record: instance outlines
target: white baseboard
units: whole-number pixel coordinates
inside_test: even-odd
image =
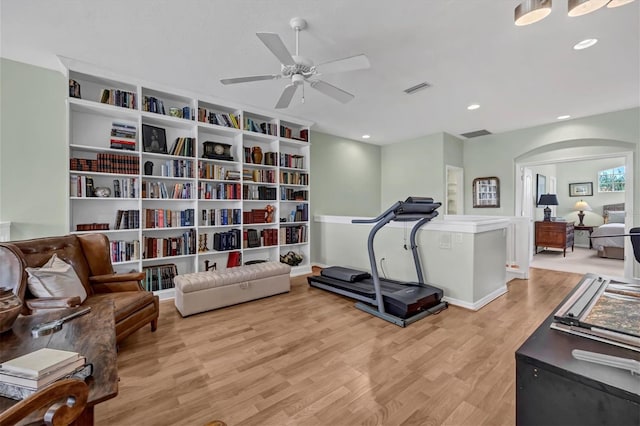
[[[506,284],[477,301],[473,303],[453,298],[446,296],[442,299],[446,301],[450,304],[471,310],[476,311],[507,292],[508,290]]]

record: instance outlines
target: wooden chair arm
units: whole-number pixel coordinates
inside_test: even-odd
[[[48,425],[68,425],[80,416],[86,406],[89,390],[88,386],[84,381],[72,378],[57,381],[26,398],[9,408],[0,414],[0,424],[4,425],[15,424],[42,408],[48,408],[44,416],[44,422]]]

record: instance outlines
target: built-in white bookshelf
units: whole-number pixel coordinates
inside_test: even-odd
[[[69,233],[98,232],[106,234],[112,243],[112,257],[115,269],[122,272],[134,270],[167,270],[166,264],[176,265],[178,274],[202,271],[215,263],[217,270],[226,269],[229,259],[239,258],[241,263],[261,260],[276,261],[291,251],[302,257],[302,262],[292,268],[292,276],[310,272],[309,186],[310,122],[249,109],[219,100],[117,76],[72,62],[67,73],[70,83],[68,100],[69,140]],[[151,288],[163,297],[172,297],[173,289]],[[249,245],[248,233],[254,237]]]

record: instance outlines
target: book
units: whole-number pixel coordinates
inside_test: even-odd
[[[16,400],[20,400],[30,396],[47,385],[37,388],[22,386],[4,382],[0,382],[0,396]],[[67,377],[73,377],[81,380],[85,380],[93,374],[93,366],[91,363],[87,363],[60,377],[57,380]]]
[[[47,348],[43,348],[4,362],[0,366],[0,373],[16,373],[33,378],[38,378],[46,374],[56,370],[66,365],[76,361],[81,356],[76,352]]]
[[[84,366],[86,361],[85,357],[80,357],[75,360],[55,370],[36,378],[33,378],[28,375],[25,375],[18,373],[0,372],[0,382],[2,382],[36,389],[41,388],[73,372],[79,368]]]

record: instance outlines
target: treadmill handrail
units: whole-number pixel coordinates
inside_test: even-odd
[[[375,223],[380,221],[381,220],[391,212],[398,208],[402,203],[403,202],[399,201],[392,206],[384,212],[375,218],[369,219],[354,219],[350,222],[354,224],[359,223]]]

